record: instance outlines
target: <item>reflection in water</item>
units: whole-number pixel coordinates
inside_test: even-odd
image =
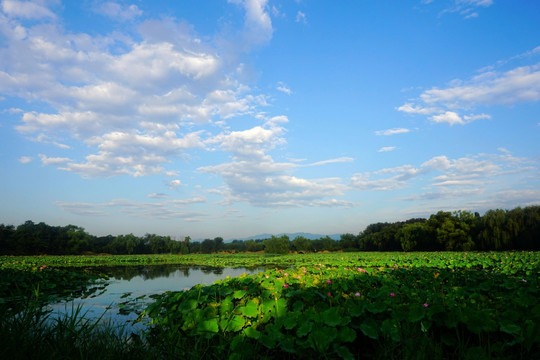
[[[122,323],[131,322],[137,318],[137,314],[153,301],[149,296],[153,294],[159,294],[168,291],[186,290],[197,284],[211,284],[218,280],[228,277],[237,277],[245,273],[249,275],[265,270],[261,268],[222,268],[173,265],[150,265],[146,266],[124,266],[87,268],[83,271],[109,276],[105,291],[85,297],[80,297],[68,302],[64,301],[51,305],[53,311],[61,314],[67,312],[74,307],[82,306],[82,313],[86,313],[85,317],[98,319],[101,315],[106,320]],[[143,325],[137,324],[139,329]]]
[[[145,280],[150,280],[160,278],[168,278],[172,276],[176,276],[179,272],[185,277],[190,277],[190,271],[199,271],[206,275],[212,274],[215,275],[223,275],[224,271],[231,270],[241,270],[241,273],[253,273],[263,269],[255,267],[253,268],[221,268],[205,266],[196,266],[174,265],[166,264],[168,265],[150,265],[128,266],[105,266],[84,268],[84,270],[99,276],[105,275],[109,277],[113,277],[118,280],[125,280],[129,281],[136,277],[141,277]]]

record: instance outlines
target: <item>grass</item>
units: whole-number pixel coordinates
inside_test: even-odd
[[[103,322],[101,318],[92,320],[86,318],[86,314],[81,311],[81,306],[73,307],[67,312],[62,315],[54,315],[45,307],[46,300],[40,297],[38,290],[32,296],[28,297],[17,311],[4,305],[0,309],[3,315],[0,321],[0,346],[3,358],[8,359],[113,359],[146,359],[155,358],[146,345],[137,335],[130,334],[127,328],[116,324]]]

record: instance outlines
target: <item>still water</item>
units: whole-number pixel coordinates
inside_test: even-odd
[[[148,295],[163,293],[167,291],[175,291],[186,290],[197,284],[212,284],[217,280],[229,277],[237,277],[243,274],[254,274],[265,269],[259,268],[226,268],[188,267],[180,265],[154,265],[150,266],[95,267],[92,271],[98,271],[103,274],[107,274],[109,278],[89,295],[73,299],[69,301],[62,301],[51,305],[52,314],[61,316],[70,313],[79,306],[86,319],[100,319],[120,324],[131,324],[138,317],[137,313],[143,310],[147,305],[153,301]],[[142,325],[138,322],[132,330],[143,329]]]

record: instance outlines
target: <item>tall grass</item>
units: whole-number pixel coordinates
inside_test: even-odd
[[[125,359],[148,359],[157,357],[137,335],[131,334],[127,327],[98,319],[88,319],[79,306],[73,306],[71,310],[61,315],[53,315],[46,307],[37,290],[33,296],[24,298],[24,303],[15,309],[4,304],[0,305],[0,310],[3,315],[0,319],[0,347],[4,359]]]

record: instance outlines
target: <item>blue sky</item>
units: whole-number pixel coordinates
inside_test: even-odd
[[[359,233],[370,223],[428,216],[440,210],[484,210],[540,204],[540,6],[536,1],[464,0],[369,1],[259,0],[155,1],[117,1],[1,0],[0,11],[0,223],[18,225],[28,220],[56,225],[76,224],[95,235],[156,233],[181,238],[243,237],[260,233],[309,232],[322,234]]]

